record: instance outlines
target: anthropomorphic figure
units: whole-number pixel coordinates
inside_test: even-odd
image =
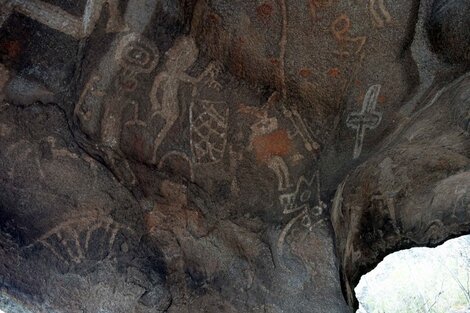
[[[210,74],[213,80],[215,67],[211,63],[208,68],[198,77],[192,77],[185,72],[194,64],[197,59],[199,52],[193,38],[189,37],[182,37],[177,40],[174,45],[166,54],[165,70],[156,75],[150,95],[151,106],[150,113],[150,120],[157,116],[164,120],[164,125],[155,139],[153,145],[153,154],[152,163],[157,163],[157,152],[159,147],[173,125],[180,115],[181,110],[178,95],[179,88],[181,83],[186,83],[194,85]],[[217,84],[214,79],[210,84]]]

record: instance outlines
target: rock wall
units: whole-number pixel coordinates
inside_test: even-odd
[[[469,230],[469,118],[470,8],[467,1],[388,0],[282,0],[250,1],[206,0],[0,0],[0,291],[10,301],[35,312],[245,312],[347,313],[356,305],[353,289],[361,276],[387,254],[401,248],[418,245],[433,245]]]

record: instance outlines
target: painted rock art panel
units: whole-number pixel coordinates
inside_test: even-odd
[[[35,312],[239,313],[351,313],[357,303],[353,291],[361,275],[390,253],[413,244],[421,246],[433,245],[468,231],[469,215],[469,58],[469,1],[379,0],[262,0],[258,1],[196,0],[0,0],[0,267],[1,295]]]

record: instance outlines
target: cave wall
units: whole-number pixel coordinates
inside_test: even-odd
[[[0,292],[16,303],[35,312],[335,312],[348,313],[357,304],[352,290],[360,277],[391,251],[417,245],[433,245],[469,230],[469,117],[470,9],[467,1],[423,0],[292,0],[240,1],[216,0],[0,0]]]

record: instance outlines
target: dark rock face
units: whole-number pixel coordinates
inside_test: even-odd
[[[244,312],[350,313],[355,304],[353,289],[361,276],[389,252],[416,245],[433,245],[468,231],[470,203],[470,80],[467,71],[469,5],[467,1],[385,0],[354,1],[302,0],[233,1],[225,0],[96,0],[82,1],[34,0],[0,0],[0,289],[1,298],[36,312]],[[425,72],[422,64],[430,64],[434,57],[443,60]]]
[[[433,8],[428,20],[428,31],[431,43],[434,47],[435,51],[440,54],[443,59],[452,63],[470,65],[470,18],[467,13],[470,11],[470,3],[466,1],[440,0],[442,1],[435,1]]]

